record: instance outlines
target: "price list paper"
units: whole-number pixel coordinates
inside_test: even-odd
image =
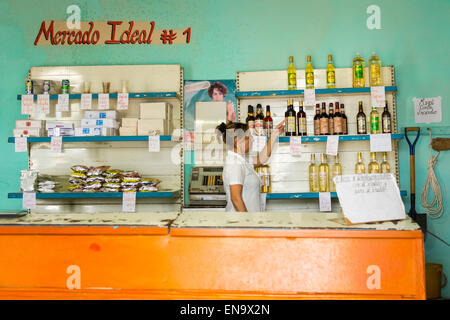
[[[105,110],[109,109],[109,95],[108,93],[100,94],[99,92],[98,97],[98,109],[101,110]]]
[[[15,140],[15,152],[27,152],[28,145],[27,142],[27,138],[25,137],[16,137]]]
[[[22,95],[21,98],[21,114],[30,115],[33,113],[34,95],[30,94],[31,95]]]
[[[60,136],[52,136],[51,139],[51,152],[57,153],[61,153],[62,149],[62,137]]]
[[[330,192],[319,192],[319,205],[320,211],[329,212],[331,211],[331,196]]]
[[[337,136],[332,135],[334,136],[327,136],[326,153],[327,155],[331,155],[336,156],[338,152],[339,138],[339,136],[335,135]]]
[[[83,110],[90,110],[92,107],[92,94],[81,94],[81,100],[80,105],[81,103],[80,109]]]
[[[295,137],[290,137],[290,151],[292,155],[301,155],[301,137],[293,136]]]
[[[38,112],[41,113],[47,114],[50,113],[50,106],[49,95],[47,94],[41,94],[37,95],[37,102]]]
[[[392,139],[391,134],[371,134],[370,137],[370,151],[373,152],[391,152],[392,150]]]
[[[23,192],[22,199],[22,208],[25,209],[35,209],[36,207],[36,193],[34,192]]]
[[[118,93],[117,96],[117,110],[127,110],[128,108],[128,101],[129,97],[128,93]]]
[[[149,140],[149,152],[159,152],[160,150],[160,136],[159,134],[157,135],[149,135],[148,142]]]
[[[303,101],[304,106],[314,106],[316,102],[315,93],[315,89],[304,89],[304,103]]]
[[[385,94],[385,87],[383,86],[374,86],[372,87],[371,88],[371,96],[372,106],[380,108],[385,107],[385,103],[386,99]]]
[[[59,112],[68,112],[69,110],[69,94],[58,94],[58,101],[56,107],[56,111]]]
[[[136,192],[123,192],[123,206],[122,208],[123,212],[135,212],[136,210]]]

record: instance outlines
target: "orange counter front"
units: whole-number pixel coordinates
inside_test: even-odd
[[[180,214],[175,213],[59,214],[36,214],[20,218],[0,218],[0,299],[240,299],[425,299],[424,252],[423,237],[419,227],[408,219],[401,222],[347,226],[339,213],[258,213],[185,212]]]

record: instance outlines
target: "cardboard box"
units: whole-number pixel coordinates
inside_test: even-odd
[[[40,137],[42,133],[42,129],[40,128],[36,128],[31,127],[27,128],[19,128],[13,129],[13,133],[14,137]]]
[[[72,128],[74,127],[72,122],[56,122],[46,121],[46,130],[47,130],[55,128],[74,129]]]
[[[134,127],[121,127],[119,128],[119,132],[120,136],[136,136],[137,134],[137,126],[132,126]]]
[[[140,119],[167,119],[171,120],[172,118],[172,109],[173,109],[171,104],[162,102],[156,102],[154,103],[141,103],[140,106]]]
[[[112,128],[100,127],[83,127],[79,128],[75,128],[75,136],[116,136],[117,134],[117,129]]]
[[[122,127],[133,127],[137,128],[138,122],[138,118],[122,118],[121,123],[122,121]]]
[[[113,119],[82,119],[81,122],[81,127],[84,128],[102,127],[107,128],[111,128],[118,129],[119,127],[119,122],[118,122]]]
[[[141,119],[139,120],[138,121],[138,134],[139,136],[144,135],[148,135],[150,130],[159,130],[161,135],[171,135],[172,131],[173,131],[172,122],[168,120],[160,119]]]
[[[59,136],[73,136],[75,135],[75,131],[73,129],[63,128],[58,128],[59,130]],[[54,132],[56,128],[51,128],[49,129],[48,130],[48,136],[50,137],[54,136]]]
[[[42,128],[42,120],[16,120],[16,127],[17,129],[22,128]]]
[[[117,119],[117,115],[118,115],[117,111],[113,110],[101,110],[97,111],[85,111],[85,113],[84,118],[87,119]]]

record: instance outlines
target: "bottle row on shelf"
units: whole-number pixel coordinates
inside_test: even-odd
[[[365,87],[365,61],[358,52],[353,60],[352,67],[352,83],[354,88]],[[369,63],[369,86],[382,86],[381,61],[374,51],[368,61]],[[327,88],[336,88],[336,81],[335,68],[333,62],[332,55],[328,54],[328,62],[326,70],[326,84]],[[307,63],[305,69],[305,89],[314,89],[315,80],[314,71],[311,60],[311,56],[307,56]],[[296,71],[293,60],[293,56],[289,56],[289,65],[287,70],[288,78],[288,90],[297,90],[297,80]]]

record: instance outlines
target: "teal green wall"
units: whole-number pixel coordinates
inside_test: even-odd
[[[448,40],[450,1],[446,0],[338,0],[277,0],[239,0],[216,1],[212,0],[116,1],[97,0],[81,1],[68,1],[0,0],[0,60],[2,76],[0,86],[0,173],[0,211],[20,210],[20,201],[6,200],[7,192],[18,190],[19,170],[28,166],[25,154],[15,154],[13,145],[6,143],[7,137],[12,135],[15,120],[21,117],[16,94],[23,92],[25,78],[30,66],[122,64],[151,64],[180,63],[185,71],[185,79],[234,79],[236,71],[273,70],[286,68],[288,55],[294,55],[297,68],[303,68],[306,55],[312,55],[316,68],[324,68],[327,55],[332,52],[336,67],[349,67],[354,54],[358,51],[366,58],[375,50],[382,59],[383,64],[395,66],[397,83],[399,90],[397,98],[399,127],[415,126],[412,98],[442,96],[443,120],[440,126],[450,126],[450,114],[445,106],[448,102],[449,45]],[[73,3],[82,8],[82,20],[121,20],[156,21],[156,29],[183,29],[190,26],[192,30],[191,44],[187,45],[142,47],[138,46],[56,47],[34,47],[33,42],[42,20],[66,20],[65,8]],[[426,260],[444,264],[445,272],[450,276],[450,251],[448,246],[428,234],[426,242]],[[423,135],[418,143],[416,165],[418,195],[424,186],[429,154],[427,135]],[[444,165],[450,161],[450,152],[441,152],[436,171],[443,190],[445,208],[449,209],[450,201],[448,187],[450,172]],[[400,188],[409,190],[409,161],[406,141],[400,142]],[[430,231],[450,243],[449,210],[438,220],[429,222]],[[381,7],[382,30],[368,30],[366,26],[367,8],[372,3]],[[442,293],[450,297],[450,285]],[[418,212],[424,211],[417,199]],[[409,211],[409,197],[405,205]]]

